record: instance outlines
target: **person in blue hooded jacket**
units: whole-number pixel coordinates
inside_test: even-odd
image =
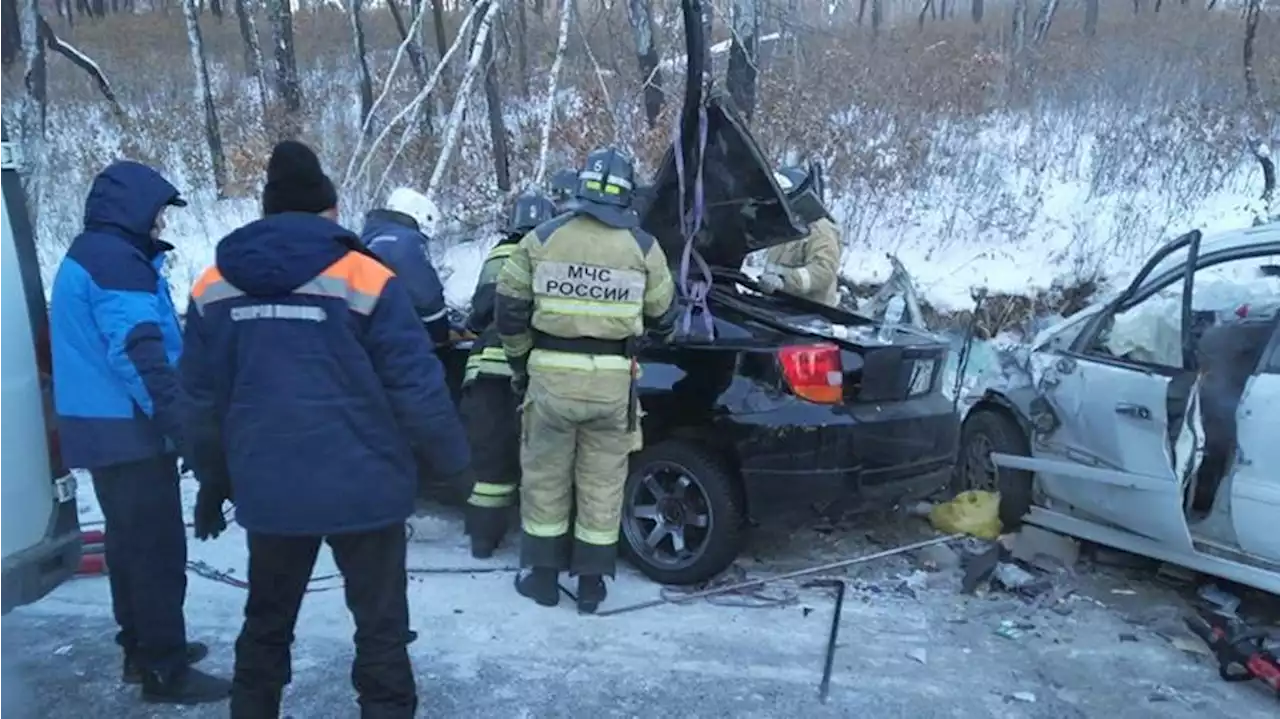
[[[433,342],[438,345],[448,343],[450,336],[450,323],[442,284],[430,258],[427,247],[429,239],[427,234],[438,216],[434,203],[427,197],[409,188],[398,188],[389,195],[384,207],[367,212],[360,240],[400,278],[420,319],[427,329]]]
[[[167,206],[186,206],[177,189],[151,167],[124,160],[104,168],[94,180],[85,205],[84,231],[73,240],[53,282],[50,317],[55,407],[63,457],[68,466],[89,469],[104,518],[105,550],[118,642],[124,650],[123,681],[141,685],[144,701],[193,703],[225,699],[229,684],[188,667],[208,654],[206,645],[187,642],[183,608],[186,586],[186,544],[177,467],[178,453],[183,447],[183,393],[175,366],[182,348],[179,324],[161,264],[173,246],[159,239]]]
[[[216,537],[225,526],[221,505],[230,498],[248,538],[248,596],[243,627],[236,643],[231,717],[279,716],[282,691],[291,679],[290,651],[300,605],[322,542],[328,544],[344,578],[346,599],[356,626],[352,676],[364,717],[411,718],[418,702],[407,647],[410,640],[404,524],[414,509],[418,459],[452,481],[470,481],[470,450],[446,385],[442,366],[400,280],[365,248],[357,236],[335,223],[337,196],[314,153],[305,145],[290,140],[277,145],[268,164],[262,217],[219,241],[215,264],[193,286],[181,365],[183,381],[191,397],[191,454],[202,478],[195,519],[198,538]]]

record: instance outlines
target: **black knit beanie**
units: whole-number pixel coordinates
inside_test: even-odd
[[[278,143],[273,149],[267,168],[267,180],[263,193],[262,202],[264,216],[287,212],[301,212],[317,214],[337,206],[337,196],[333,183],[323,172],[318,158],[310,148],[301,142],[288,140]]]

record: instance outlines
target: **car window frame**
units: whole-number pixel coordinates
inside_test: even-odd
[[[1190,299],[1194,286],[1195,271],[1201,269],[1199,248],[1203,233],[1197,228],[1166,243],[1150,257],[1127,287],[1100,311],[1092,317],[1077,335],[1067,352],[1080,358],[1129,369],[1168,376],[1174,376],[1186,372],[1190,366],[1191,356],[1187,346],[1191,327]],[[1137,306],[1180,279],[1183,283],[1180,329],[1183,367],[1172,367],[1102,354],[1093,349],[1103,329],[1114,326],[1115,315]],[[1148,281],[1149,276],[1167,257],[1183,248],[1187,248],[1187,260],[1181,268],[1170,270],[1153,281]],[[1187,271],[1193,265],[1195,270]]]
[[[1280,241],[1264,241],[1254,245],[1237,246],[1204,254],[1199,253],[1200,232],[1193,231],[1170,242],[1150,258],[1127,288],[1097,313],[1079,333],[1065,353],[1084,359],[1136,370],[1174,376],[1194,369],[1193,347],[1188,347],[1192,319],[1191,306],[1197,274],[1201,271],[1224,263],[1280,254]],[[1133,308],[1180,280],[1184,283],[1182,314],[1183,368],[1175,368],[1099,354],[1089,349],[1094,346],[1101,331],[1112,323],[1116,314]],[[1188,254],[1188,263],[1181,268],[1172,268],[1152,280],[1147,277],[1163,258],[1189,244],[1195,245]],[[1268,361],[1280,362],[1279,350],[1273,345]]]

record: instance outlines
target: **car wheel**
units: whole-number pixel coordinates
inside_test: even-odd
[[[625,557],[648,577],[663,584],[684,585],[700,583],[713,578],[732,564],[741,549],[743,516],[733,472],[714,456],[683,440],[668,440],[646,448],[632,457],[625,487],[622,522],[622,550]]]
[[[1004,531],[1012,531],[1021,525],[1022,519],[1032,506],[1033,473],[1023,470],[996,467],[990,457],[992,452],[1029,456],[1029,447],[1025,434],[1017,422],[1004,411],[992,409],[980,409],[966,419],[962,428],[959,454],[953,488],[956,493],[968,490],[996,491],[1000,493],[999,517]]]

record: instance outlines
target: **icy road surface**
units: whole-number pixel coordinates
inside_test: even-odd
[[[1174,647],[1165,635],[1178,624],[1162,590],[1140,585],[1112,590],[1097,585],[1055,613],[997,593],[981,598],[957,596],[958,569],[925,574],[908,559],[891,560],[854,572],[844,609],[829,701],[819,704],[818,689],[832,609],[830,590],[781,587],[773,594],[791,601],[763,608],[701,604],[661,607],[613,617],[579,617],[567,600],[557,609],[543,609],[515,596],[508,573],[415,577],[410,585],[413,626],[421,636],[411,647],[424,717],[845,717],[1088,717],[1240,719],[1275,717],[1275,703],[1254,687],[1221,683],[1205,658]],[[121,685],[105,578],[75,579],[38,604],[18,610],[3,619],[3,711],[6,719],[80,717],[226,717],[226,705],[179,709],[143,707],[134,688]],[[307,595],[294,646],[294,680],[285,699],[285,713],[299,719],[358,716],[349,682],[352,627],[339,590],[327,589]],[[879,548],[929,531],[905,519],[867,527],[814,527],[812,518],[803,524],[760,531],[741,567],[749,576]],[[192,575],[186,600],[189,635],[212,645],[203,669],[228,675],[244,596],[239,589]],[[455,513],[444,510],[417,521],[409,559],[411,567],[505,566],[515,561],[510,547],[488,563],[469,559]],[[217,541],[191,544],[191,558],[243,575],[243,535],[235,528]],[[655,597],[658,588],[626,569],[612,586],[606,608]],[[1018,624],[1016,639],[996,635],[1002,621]],[[333,572],[332,559],[323,555],[315,575]]]

